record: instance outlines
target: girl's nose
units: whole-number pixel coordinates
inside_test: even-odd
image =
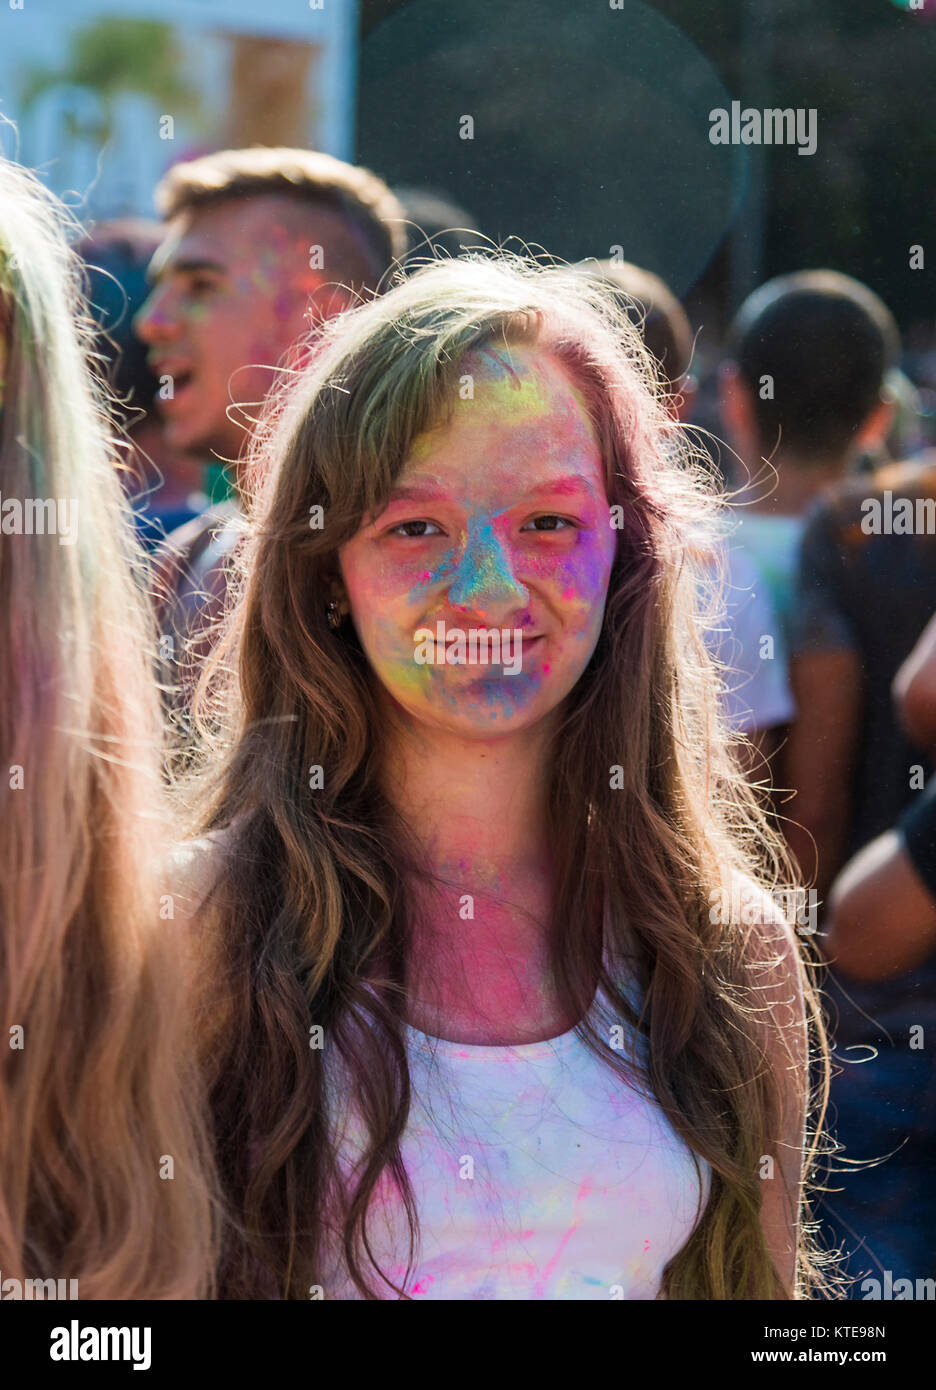
[[[488,625],[497,625],[500,618],[507,616],[528,602],[529,592],[514,574],[509,549],[496,534],[492,522],[469,525],[468,538],[454,579],[449,588],[448,599],[452,607],[474,615]]]

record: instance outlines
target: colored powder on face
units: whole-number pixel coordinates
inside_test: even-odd
[[[388,673],[392,673],[393,684],[403,693],[411,698],[418,697],[422,700],[427,696],[432,679],[433,668],[427,664],[421,665],[415,661],[411,655],[391,658],[387,662]]]
[[[289,321],[297,311],[297,304],[295,296],[288,291],[282,291],[276,298],[274,302],[274,314],[280,321]]]
[[[540,372],[531,371],[525,361],[516,363],[522,375],[509,363],[510,354],[502,355],[488,348],[466,354],[464,361],[465,371],[472,376],[476,387],[483,386],[483,392],[472,400],[459,400],[456,405],[456,412],[468,410],[477,414],[480,406],[484,414],[490,416],[528,419],[531,423],[555,413],[555,402],[550,397]]]
[[[407,596],[409,604],[418,603],[422,595],[423,587],[430,587],[441,582],[455,566],[456,560],[456,549],[452,548],[446,552],[434,570],[424,571],[420,578],[419,583],[410,590]]]
[[[486,514],[483,518],[470,518],[467,543],[458,578],[450,590],[450,602],[456,607],[470,607],[489,595],[503,593],[504,589],[518,593],[518,602],[526,602],[529,594],[517,581],[506,561],[504,548],[496,534],[492,518]]]

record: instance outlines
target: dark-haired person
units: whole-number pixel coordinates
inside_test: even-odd
[[[705,629],[709,647],[725,668],[724,706],[729,725],[748,740],[738,748],[743,765],[757,782],[763,779],[777,750],[780,730],[793,719],[794,707],[783,651],[783,641],[771,595],[755,560],[735,536],[719,548],[719,571],[724,577],[718,610]],[[693,339],[689,319],[680,301],[660,277],[629,262],[608,259],[580,266],[606,284],[638,330],[661,370],[670,414],[680,422],[690,417],[697,384],[691,374]],[[781,646],[779,654],[763,644],[766,636]]]
[[[739,516],[735,540],[752,554],[769,588],[780,623],[776,646],[788,662],[800,550],[808,510],[821,494],[849,473],[862,450],[877,447],[886,433],[892,409],[884,394],[885,376],[899,352],[899,336],[892,315],[876,294],[859,282],[830,270],[815,270],[783,276],[760,287],[742,305],[733,324],[720,377],[721,407],[725,428],[750,476],[734,494]],[[783,755],[779,781],[798,793],[788,805],[790,843],[808,878],[816,870],[810,835],[817,831],[812,789],[823,768],[823,750],[802,757],[802,737],[808,721],[822,720],[823,732],[833,723],[832,737],[848,726],[857,692],[851,673],[834,662],[813,677],[789,667],[796,715]],[[828,883],[826,864],[820,861],[820,884]]]
[[[696,387],[691,371],[693,347],[693,336],[688,317],[680,301],[661,277],[631,262],[609,258],[581,264],[579,269],[595,277],[613,293],[619,306],[635,326],[659,367],[670,401],[670,409],[675,418],[682,420],[688,417]]]
[[[936,778],[930,778],[891,826],[867,844],[846,864],[832,887],[822,947],[834,970],[829,984],[837,1020],[838,1055],[857,1060],[843,1067],[831,1085],[837,1132],[852,1163],[837,1174],[818,1211],[830,1241],[848,1252],[848,1273],[857,1278],[851,1296],[862,1297],[861,1276],[890,1271],[893,1280],[931,1273],[936,1245],[936,1191],[933,1184],[933,1154],[936,1149],[936,1076],[928,1041],[936,1032]],[[894,695],[901,719],[933,756],[936,752],[936,618],[932,620],[894,680]]]
[[[720,378],[720,401],[724,424],[748,474],[735,496],[743,508],[743,542],[759,560],[783,623],[791,612],[799,545],[806,511],[823,490],[847,474],[864,448],[875,446],[885,437],[893,408],[883,395],[885,375],[899,353],[899,336],[891,313],[877,295],[858,281],[827,269],[782,276],[763,285],[744,302],[732,325]]]
[[[797,937],[764,890],[762,848],[782,854],[724,740],[717,681],[697,624],[702,525],[718,506],[684,456],[640,337],[603,290],[578,273],[500,254],[440,261],[324,327],[309,365],[257,443],[242,587],[206,688],[217,747],[194,787],[197,839],[183,869],[193,928],[218,954],[205,976],[206,1058],[214,1079],[213,1117],[232,1215],[220,1281],[225,1297],[473,1299],[795,1298],[817,1286],[809,1234],[800,1217],[807,1157],[807,1031],[814,1000]],[[322,508],[324,526],[309,530],[310,508]]]
[[[353,304],[359,295],[378,290],[393,262],[407,249],[403,209],[383,181],[368,171],[315,151],[261,147],[220,152],[173,165],[156,190],[156,204],[166,222],[166,236],[151,265],[152,292],[135,319],[136,331],[149,347],[149,364],[160,382],[159,402],[169,443],[181,449],[200,451],[234,463],[232,496],[175,533],[165,551],[155,588],[168,600],[161,619],[166,636],[172,636],[175,674],[186,694],[211,643],[210,627],[224,605],[226,561],[240,533],[241,460],[265,398],[285,372],[300,367],[308,341],[324,320]]]
[[[393,192],[402,205],[405,216],[408,247],[403,263],[406,268],[414,268],[439,254],[456,256],[485,239],[476,229],[475,219],[466,210],[443,195],[429,189],[407,186],[394,186]]]
[[[87,268],[89,306],[98,328],[94,348],[114,396],[113,413],[134,447],[123,468],[125,486],[133,502],[138,528],[147,547],[157,547],[171,533],[204,512],[208,500],[205,494],[205,460],[197,453],[188,452],[169,443],[155,404],[158,383],[147,363],[145,346],[134,330],[133,319],[149,294],[146,272],[164,236],[159,222],[128,218],[98,224],[75,247]]]
[[[808,518],[801,549],[794,613],[790,627],[792,680],[802,697],[801,717],[791,731],[788,749],[789,784],[798,788],[791,813],[802,829],[791,827],[791,841],[807,876],[817,871],[819,892],[824,893],[844,861],[894,824],[933,768],[931,748],[911,724],[895,719],[890,687],[931,617],[936,586],[936,464],[923,455],[918,461],[886,465],[873,473],[848,480],[819,500]]]

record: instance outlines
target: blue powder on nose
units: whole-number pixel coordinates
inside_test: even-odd
[[[516,581],[502,558],[502,548],[495,534],[492,521],[470,527],[468,541],[456,589],[464,597],[451,600],[463,605],[478,595],[504,586],[516,588]]]

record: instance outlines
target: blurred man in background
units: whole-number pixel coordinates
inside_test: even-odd
[[[159,400],[169,442],[178,448],[214,454],[233,463],[233,496],[172,536],[163,556],[157,588],[167,596],[161,619],[168,658],[189,657],[173,674],[186,701],[211,642],[210,628],[224,606],[226,558],[239,536],[239,465],[246,453],[251,427],[272,387],[288,372],[301,368],[308,342],[322,322],[357,302],[358,296],[380,290],[392,265],[408,248],[402,207],[386,185],[372,173],[315,151],[253,148],[225,151],[175,165],[157,188],[155,202],[166,220],[166,236],[151,265],[152,293],[136,319],[137,330],[149,348],[149,363],[160,382]]]
[[[75,247],[87,268],[89,305],[98,328],[95,343],[98,368],[104,373],[113,394],[116,421],[134,446],[127,459],[124,483],[133,503],[141,538],[152,548],[165,540],[168,534],[199,514],[206,507],[204,459],[171,444],[155,408],[157,382],[146,361],[146,347],[134,330],[133,319],[148,295],[147,269],[164,236],[159,223],[130,218],[97,224]]]
[[[734,320],[720,377],[720,403],[725,429],[749,475],[735,496],[742,511],[737,540],[751,552],[766,578],[782,623],[786,624],[792,611],[798,555],[807,509],[824,490],[848,474],[862,450],[878,447],[886,434],[893,410],[883,394],[885,376],[899,353],[899,333],[890,311],[868,287],[835,271],[805,271],[771,280],[748,297]]]
[[[891,684],[929,620],[936,592],[936,532],[893,526],[894,507],[908,506],[915,522],[918,502],[928,503],[936,513],[936,465],[923,458],[910,463],[890,465],[847,481],[820,500],[811,514],[803,538],[791,630],[792,680],[801,702],[801,716],[789,737],[787,783],[797,789],[789,838],[806,874],[814,875],[822,895],[843,862],[895,822],[931,770],[930,749],[922,745],[894,718]]]
[[[794,708],[784,660],[774,651],[770,657],[762,656],[762,640],[766,634],[782,642],[771,596],[754,559],[733,539],[719,546],[716,560],[723,574],[722,611],[705,635],[710,650],[726,668],[725,714],[733,730],[745,734],[753,746],[742,759],[746,771],[757,781],[770,772],[770,760],[777,747],[779,730],[791,720]],[[660,277],[628,262],[605,260],[581,266],[608,287],[640,332],[645,343],[660,366],[671,416],[682,423],[691,415],[696,385],[691,373],[693,337],[689,319],[678,299]]]

